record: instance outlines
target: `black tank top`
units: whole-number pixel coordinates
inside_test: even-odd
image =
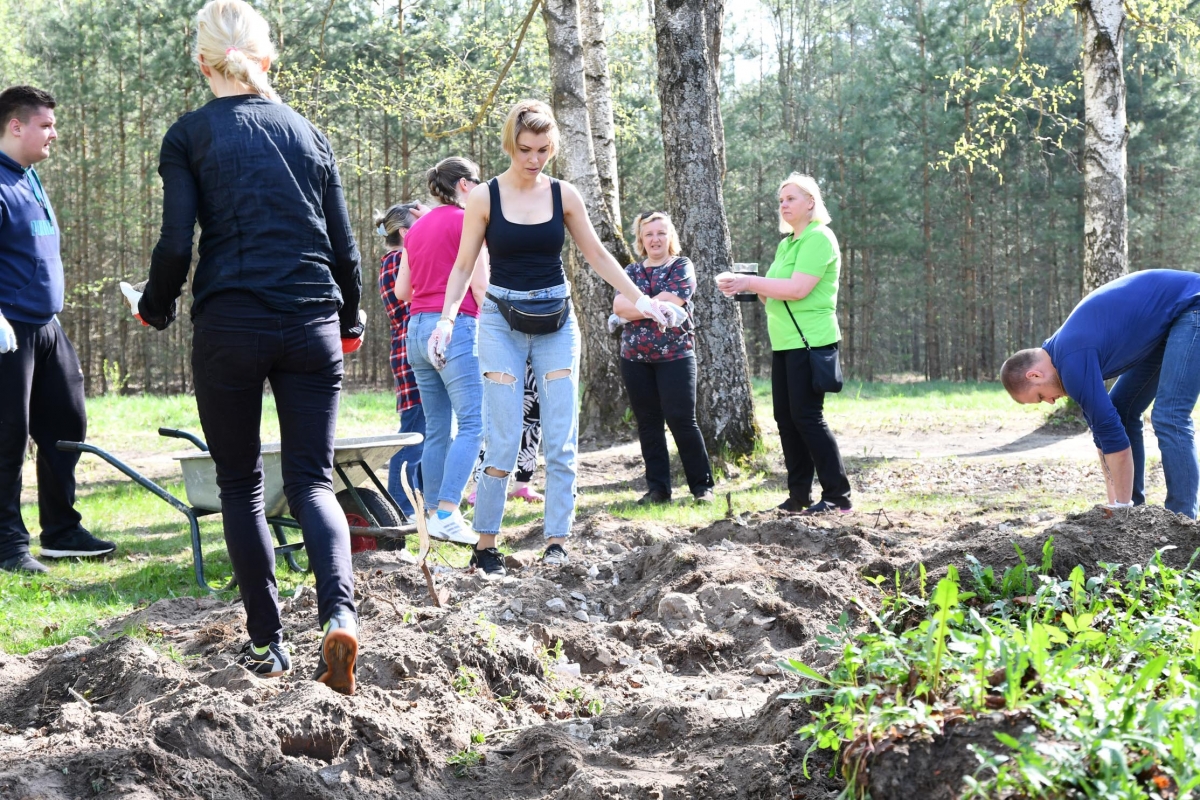
[[[558,180],[551,178],[553,214],[549,221],[536,224],[517,224],[509,221],[503,216],[498,179],[493,177],[488,183],[491,207],[485,236],[490,258],[490,283],[499,287],[515,291],[531,291],[561,285],[566,282],[561,255],[565,240],[565,230],[561,188]]]

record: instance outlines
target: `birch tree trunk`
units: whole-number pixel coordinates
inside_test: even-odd
[[[1126,115],[1126,93],[1123,71],[1123,45],[1126,17],[1122,0],[1085,0],[1077,5],[1084,24],[1083,69],[1085,122],[1084,159],[1084,293],[1128,272],[1127,229],[1126,145],[1128,138]]]
[[[585,0],[580,7],[580,15],[587,103],[589,112],[595,162],[601,189],[613,226],[618,233],[622,230],[622,217],[620,207],[614,118],[608,65],[604,15],[601,0]],[[620,262],[627,263],[633,260],[631,255],[624,256],[614,252]],[[619,236],[622,245],[625,239]]]
[[[542,5],[550,56],[553,110],[560,130],[560,149],[557,160],[561,176],[579,191],[592,223],[606,248],[623,266],[632,260],[629,250],[610,214],[601,186],[593,145],[578,7],[576,0],[546,0]],[[607,334],[606,321],[612,310],[613,289],[585,263],[574,243],[568,246],[567,267],[582,338],[580,435],[592,437],[615,429],[624,414],[627,404],[620,375],[617,343]]]
[[[655,0],[655,27],[658,55],[658,88],[662,113],[667,205],[680,235],[683,253],[696,265],[698,288],[694,298],[697,333],[697,418],[711,453],[750,454],[758,438],[738,304],[723,297],[715,288],[715,275],[730,268],[732,256],[721,181],[724,170],[724,143],[717,82],[724,0]]]

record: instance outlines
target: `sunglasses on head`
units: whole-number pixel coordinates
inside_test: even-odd
[[[637,217],[637,221],[644,221],[649,218],[656,215],[660,215],[666,219],[670,219],[670,216],[665,212],[651,210],[642,212]]]

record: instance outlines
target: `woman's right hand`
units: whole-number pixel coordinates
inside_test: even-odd
[[[437,324],[427,343],[427,357],[431,364],[437,370],[441,370],[446,364],[446,357],[453,330],[453,320],[440,319]]]
[[[681,326],[687,318],[687,313],[682,307],[669,303],[653,299],[643,293],[634,307],[648,318],[653,320],[663,329]]]

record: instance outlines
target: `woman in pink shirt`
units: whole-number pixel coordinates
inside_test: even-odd
[[[477,351],[477,320],[488,277],[486,254],[481,252],[474,269],[470,291],[459,309],[455,324],[456,337],[443,357],[432,357],[425,345],[437,325],[445,301],[446,285],[458,252],[462,232],[465,196],[480,182],[477,164],[464,158],[450,156],[427,172],[429,191],[439,204],[419,219],[408,232],[394,290],[397,299],[411,302],[407,352],[410,364],[416,378],[426,418],[426,436],[421,461],[422,480],[430,537],[474,546],[478,539],[460,513],[459,506],[482,441],[482,380]],[[452,417],[457,417],[457,434],[451,437]]]

